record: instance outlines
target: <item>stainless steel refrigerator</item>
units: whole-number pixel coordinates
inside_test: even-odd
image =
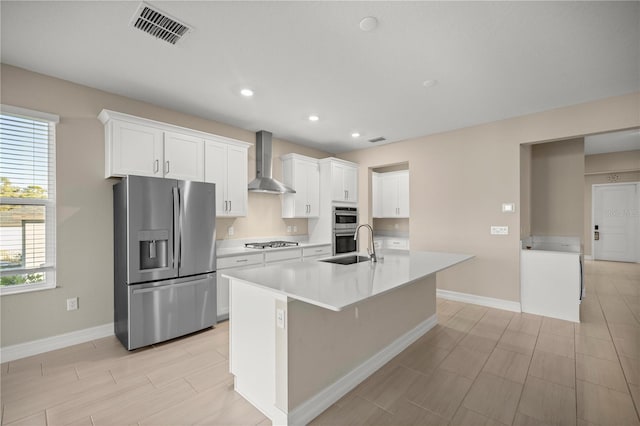
[[[115,334],[125,347],[130,350],[177,337],[209,327],[216,323],[215,184],[135,176],[127,176],[114,186],[114,320]]]

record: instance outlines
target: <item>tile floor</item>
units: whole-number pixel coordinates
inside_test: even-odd
[[[608,262],[586,262],[587,296],[582,305],[582,322],[578,324],[525,314],[520,314],[438,299],[439,322],[437,326],[313,421],[317,425],[640,425],[640,265]],[[1,364],[2,425],[269,425],[270,421],[232,390],[232,377],[228,372],[228,323],[223,323],[214,329],[134,352],[127,352],[113,337],[94,341],[11,362]]]

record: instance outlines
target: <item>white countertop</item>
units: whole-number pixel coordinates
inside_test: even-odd
[[[239,247],[221,248],[216,249],[216,256],[219,258],[242,255],[251,254],[258,254],[267,252],[271,251],[286,250],[299,249],[307,247],[314,247],[319,246],[330,245],[330,242],[323,243],[301,243],[297,246],[293,246],[273,248],[258,249],[252,248],[246,248],[243,246]]]
[[[223,276],[233,279],[239,279],[301,301],[335,311],[339,311],[353,304],[400,287],[474,257],[473,255],[436,252],[406,251],[382,250],[384,258],[375,263],[368,262],[345,265],[329,263],[316,260],[293,262],[229,270],[222,273]]]

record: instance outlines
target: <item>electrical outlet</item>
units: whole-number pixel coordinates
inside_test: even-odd
[[[229,236],[233,236],[234,234],[234,229],[232,226],[228,228],[228,234]]]
[[[298,230],[297,226],[295,224],[293,227],[293,232],[297,232]]]
[[[66,303],[67,307],[67,311],[77,310],[78,308],[78,298],[76,297],[71,298],[67,299]]]
[[[291,233],[292,231],[292,226],[288,225],[290,226],[287,226],[287,233]]]
[[[491,226],[491,232],[490,230],[491,235],[507,235],[509,234],[509,230],[508,226]]]

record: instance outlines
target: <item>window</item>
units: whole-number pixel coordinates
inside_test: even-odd
[[[55,287],[55,274],[56,270],[55,257],[56,228],[55,211],[55,126],[59,118],[54,115],[2,105],[0,109],[0,292],[1,295]]]

